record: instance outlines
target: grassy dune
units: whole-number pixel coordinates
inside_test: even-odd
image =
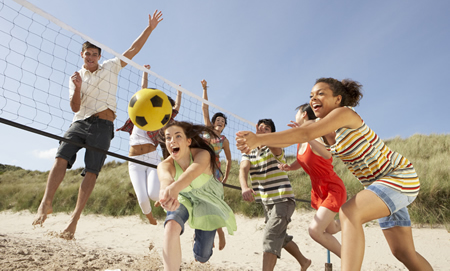
[[[399,152],[413,163],[419,175],[421,182],[421,190],[418,198],[413,202],[409,208],[412,221],[417,224],[450,224],[450,135],[423,135],[417,134],[405,139],[397,138],[385,140],[386,144],[393,150]],[[103,167],[95,188],[88,202],[84,212],[114,216],[135,215],[142,215],[133,189],[129,179],[127,163],[110,162]],[[0,211],[7,210],[19,211],[27,209],[35,213],[45,190],[48,172],[32,171],[13,166],[0,164]],[[81,179],[81,169],[68,170],[66,176],[55,196],[53,204],[54,212],[71,212],[76,204],[77,194]],[[251,217],[263,215],[263,210],[260,204],[250,204],[241,200],[240,190],[225,187],[225,199],[234,211]],[[311,187],[308,175],[302,170],[288,173],[295,191],[296,198],[309,200]],[[341,161],[335,159],[334,163],[336,172],[343,180],[347,189],[349,199],[362,189],[362,185],[350,174]],[[239,187],[239,163],[234,159],[228,183]],[[154,215],[161,218],[166,215],[161,208],[154,208]],[[297,202],[297,208],[310,208],[308,203]],[[292,162],[295,157],[288,157],[288,162]]]

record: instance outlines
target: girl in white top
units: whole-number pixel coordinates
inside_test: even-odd
[[[149,198],[154,201],[159,201],[160,183],[157,174],[156,168],[146,166],[133,162],[129,162],[129,175],[139,203],[142,211],[152,225],[158,224],[151,211],[152,209]],[[160,131],[150,132],[150,133],[134,126],[130,136],[130,145],[129,156],[134,159],[155,165],[155,166],[159,164],[161,160],[160,157],[156,151],[158,144],[157,135]],[[172,119],[177,113],[181,104],[181,92],[177,90],[177,97],[173,109]],[[148,75],[145,71],[143,74],[141,88],[147,88],[148,79]],[[150,65],[144,65],[145,68],[150,69]]]

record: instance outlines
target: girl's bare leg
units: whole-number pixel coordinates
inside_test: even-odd
[[[341,252],[341,245],[337,239],[332,235],[340,230],[340,225],[335,223],[337,222],[334,220],[336,213],[330,210],[325,207],[319,207],[309,227],[309,233],[311,238],[332,252],[340,258]]]
[[[226,243],[225,235],[222,228],[218,228],[220,229],[217,229],[217,233],[219,237],[219,250],[221,250],[225,247]]]
[[[394,256],[408,268],[408,270],[422,270],[424,271],[433,270],[433,269],[427,260],[420,255],[415,249],[412,233],[411,227],[402,227],[399,226],[383,230],[383,233],[387,241]]]
[[[365,245],[365,240],[363,228],[364,223],[383,217],[390,215],[390,211],[384,202],[374,193],[368,190],[363,190],[348,201],[342,206],[339,213],[342,232],[341,261],[341,270],[343,271],[360,270],[361,268],[364,255]]]
[[[182,257],[181,252],[180,236],[181,230],[181,226],[177,222],[173,220],[169,220],[166,224],[164,230],[163,256],[164,268],[165,271],[179,271],[180,269]]]

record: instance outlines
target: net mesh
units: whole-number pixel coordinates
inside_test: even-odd
[[[0,4],[0,118],[55,135],[62,137],[72,122],[74,114],[70,107],[68,86],[71,75],[80,69],[84,63],[80,55],[82,45],[87,39],[102,49],[102,60],[118,57],[129,64],[121,70],[118,77],[116,118],[114,122],[115,129],[122,126],[128,118],[127,108],[129,100],[136,91],[140,90],[142,74],[146,69],[138,64],[123,57],[106,46],[83,34],[73,29],[69,26],[25,1],[14,1],[3,0]],[[180,110],[176,119],[188,121],[195,123],[203,123],[202,106],[203,99],[183,88],[149,70],[148,81],[148,87],[160,89],[169,96],[175,99],[178,89],[183,93]],[[235,132],[242,130],[254,131],[256,125],[206,100],[209,105],[209,113],[211,117],[217,112],[223,112],[227,117],[227,125],[223,132],[229,141],[233,160],[239,160],[241,154],[235,147]],[[116,132],[109,151],[120,155],[127,156],[129,148],[129,135],[125,132]],[[292,147],[285,150],[288,155],[294,155],[296,149]],[[222,151],[220,159],[225,159]]]

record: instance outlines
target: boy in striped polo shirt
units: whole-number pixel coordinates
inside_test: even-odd
[[[296,243],[292,241],[293,237],[288,235],[286,231],[292,215],[295,210],[295,200],[290,181],[286,172],[282,171],[278,168],[278,163],[286,163],[283,149],[264,146],[259,146],[251,151],[249,155],[243,153],[240,168],[240,172],[239,177],[243,199],[249,202],[255,201],[263,204],[265,213],[265,227],[263,239],[263,270],[273,270],[276,264],[277,258],[280,258],[282,248],[286,249],[291,255],[295,257],[301,266],[301,270],[305,270],[311,265],[311,260],[304,257],[300,251]],[[271,119],[262,119],[258,121],[256,128],[256,134],[270,133],[275,131],[275,125]],[[248,188],[248,177],[250,173],[252,188]]]

